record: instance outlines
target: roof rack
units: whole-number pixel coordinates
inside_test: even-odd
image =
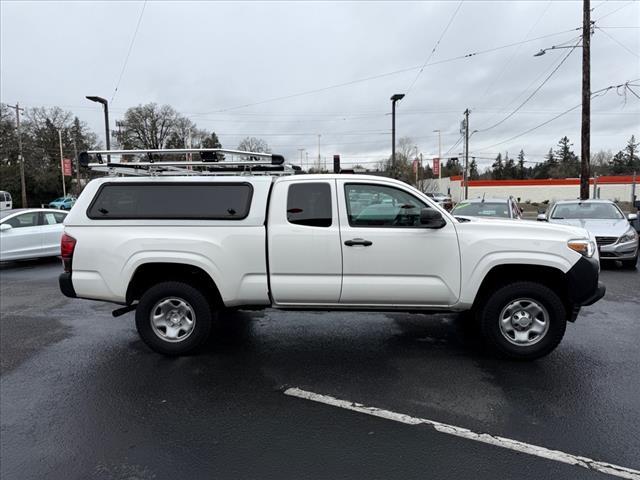
[[[97,150],[82,152],[78,155],[78,161],[81,166],[87,167],[95,171],[100,171],[113,175],[132,175],[136,176],[155,175],[284,175],[296,174],[301,171],[300,167],[285,163],[284,156],[276,154],[214,148],[185,148],[183,149],[139,149],[117,150]],[[184,156],[183,160],[161,160],[161,156]],[[193,154],[198,154],[199,160],[192,160]],[[111,156],[118,157],[119,161],[112,161]],[[233,158],[240,157],[239,161]]]

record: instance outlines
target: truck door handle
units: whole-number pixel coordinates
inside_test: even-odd
[[[370,241],[359,238],[355,238],[355,239],[345,241],[344,244],[347,246],[353,246],[357,245],[366,246],[371,246],[373,243]]]

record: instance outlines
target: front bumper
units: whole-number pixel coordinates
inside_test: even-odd
[[[581,257],[567,273],[569,299],[574,306],[586,306],[591,305],[601,299],[606,294],[606,286],[599,281],[599,263],[597,258],[591,258]]]
[[[629,260],[637,257],[639,244],[638,240],[622,243],[617,243],[599,246],[599,254],[601,260]]]

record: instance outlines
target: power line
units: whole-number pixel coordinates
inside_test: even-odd
[[[594,22],[598,22],[605,18],[606,18],[616,13],[620,10],[634,3],[637,3],[637,0],[631,0],[631,1],[608,13],[596,20]]]
[[[202,112],[207,114],[216,113],[221,113],[230,111],[264,104],[298,97],[323,92],[329,90],[373,80],[405,73],[422,68],[421,65],[401,69],[345,82],[292,94],[267,99],[260,101],[232,106],[208,112]],[[430,63],[424,66],[426,67],[441,64],[472,57],[531,42],[575,31],[581,29],[581,27],[575,28],[541,36],[524,41],[517,42],[469,53]]]
[[[429,55],[416,75],[413,81],[405,93],[405,96],[409,94],[415,84],[425,68],[437,49],[447,31],[457,15],[461,7],[465,0],[461,0],[458,5],[456,9],[453,13],[448,22],[434,46]]]
[[[582,102],[572,107],[546,121],[523,132],[519,134],[497,143],[484,147],[482,147],[473,151],[479,152],[498,146],[523,136],[548,124],[576,109],[582,106]],[[633,82],[638,81],[638,79],[634,80],[631,80],[621,84],[609,86],[591,93],[591,97],[592,99],[605,94],[612,89],[617,89],[621,87],[626,87]]]
[[[446,156],[448,154],[458,145],[459,145],[462,140],[464,139],[464,135],[461,135],[454,145],[447,150],[444,155]]]
[[[628,52],[637,58],[640,58],[639,54],[633,51],[625,45],[612,36],[600,27],[595,27],[616,43]]]
[[[494,78],[494,79],[484,92],[483,99],[493,87],[497,81],[501,78],[504,73],[509,65],[510,65],[512,60],[519,51],[521,47],[517,47],[514,51],[509,57],[499,72]],[[553,0],[549,0],[546,6],[540,15],[534,23],[530,28],[523,38],[524,41],[537,26],[544,16],[548,10]]]
[[[118,78],[114,92],[109,103],[113,103],[121,81],[123,76],[131,53],[134,45],[141,22],[145,9],[148,0],[144,0],[144,2],[140,13],[138,19],[133,36],[130,43],[120,74]]]
[[[580,40],[578,41],[569,51],[562,59],[558,64],[544,80],[520,105],[505,117],[501,120],[494,124],[486,128],[477,130],[479,134],[480,133],[485,132],[494,128],[498,126],[503,123],[517,113],[527,102],[533,98],[537,93],[550,79],[558,70],[564,63],[579,44]]]

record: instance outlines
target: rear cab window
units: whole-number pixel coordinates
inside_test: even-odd
[[[304,182],[300,183],[289,185],[287,197],[287,221],[292,224],[315,227],[329,227],[333,224],[332,213],[331,187],[328,182]]]
[[[87,216],[92,219],[192,219],[223,220],[243,220],[249,213],[253,192],[252,184],[241,182],[210,182],[204,183],[186,182],[182,183],[172,182],[123,182],[121,183],[105,183],[99,189],[87,212]]]

